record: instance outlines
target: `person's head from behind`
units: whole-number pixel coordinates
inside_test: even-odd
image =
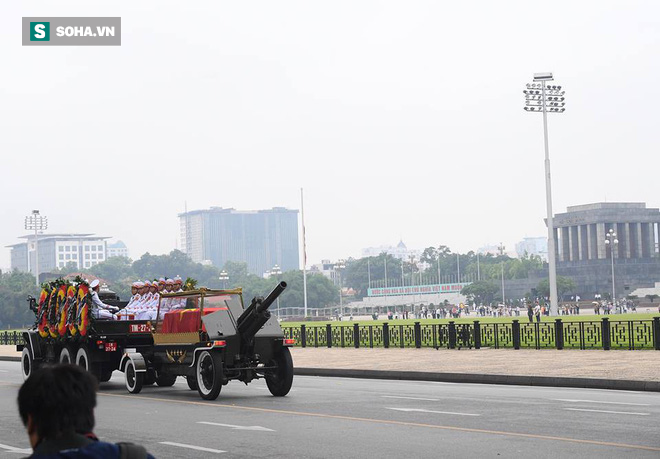
[[[27,430],[31,445],[35,447],[40,441],[78,433],[83,434],[92,432],[94,425],[94,409],[96,405],[96,393],[97,383],[95,378],[81,367],[73,365],[54,365],[35,370],[20,388],[18,396],[18,406],[21,419]]]

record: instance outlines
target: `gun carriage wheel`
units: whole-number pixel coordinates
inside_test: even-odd
[[[270,362],[278,368],[265,374],[266,383],[270,392],[274,396],[284,396],[288,394],[291,388],[293,380],[293,361],[289,350],[287,347],[283,347],[279,353],[275,355],[274,359]]]
[[[197,388],[198,392],[203,399],[210,400],[214,400],[219,396],[223,383],[223,365],[222,358],[219,352],[215,352],[204,350],[199,355],[196,365],[196,370]]]
[[[176,375],[164,373],[156,373],[156,379],[155,377],[156,384],[160,387],[170,387],[174,385],[176,381],[177,377]]]
[[[186,381],[190,390],[194,390],[194,391],[198,390],[198,388],[196,376],[186,376]]]

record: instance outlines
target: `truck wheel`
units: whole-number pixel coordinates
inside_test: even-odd
[[[91,361],[87,347],[83,345],[78,350],[76,354],[75,360],[75,364],[82,367],[87,371],[91,371],[92,366]]]
[[[152,370],[147,370],[144,375],[143,382],[144,385],[153,385],[156,381],[156,375],[154,371]]]
[[[159,387],[170,387],[174,385],[176,381],[177,377],[176,375],[166,374],[158,374],[156,377],[156,382]]]
[[[199,355],[196,366],[196,378],[198,392],[203,399],[210,400],[214,400],[218,397],[222,387],[223,372],[222,367],[222,358],[218,352],[211,352],[204,350]]]
[[[144,372],[137,372],[134,364],[132,360],[128,359],[127,363],[126,363],[124,372],[125,378],[125,384],[127,389],[129,393],[136,394],[141,391],[143,386]]]
[[[191,390],[198,390],[198,388],[197,381],[195,376],[186,376],[186,380],[189,388]]]
[[[72,349],[68,346],[64,346],[61,350],[60,352],[59,359],[59,363],[66,364],[72,364],[74,361],[74,357]]]
[[[293,361],[289,350],[287,347],[283,347],[280,352],[275,357],[272,362],[277,366],[277,369],[266,374],[265,377],[268,388],[273,396],[284,396],[288,394],[291,388],[293,380]]]
[[[113,371],[114,370],[102,370],[97,374],[97,378],[99,382],[107,382],[111,379]]]
[[[23,379],[24,380],[31,376],[31,375],[35,369],[35,364],[30,350],[27,345],[23,347],[21,358],[21,367],[22,371]]]

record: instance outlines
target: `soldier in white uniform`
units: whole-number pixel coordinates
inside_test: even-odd
[[[115,314],[119,309],[114,306],[107,305],[100,300],[98,294],[100,287],[100,283],[98,279],[94,279],[90,284],[90,288],[92,297],[92,308],[91,306],[92,317],[99,319],[116,320],[117,318]]]
[[[158,282],[145,281],[148,282],[149,288],[148,299],[144,302],[142,311],[138,314],[138,320],[151,320],[155,319],[158,305],[159,298],[158,289]]]
[[[172,301],[170,309],[172,310],[179,309],[184,309],[186,306],[186,298],[172,298]],[[183,282],[180,276],[178,274],[174,279],[174,283],[173,292],[179,293],[183,292],[182,286]]]
[[[172,303],[179,300],[175,298],[164,298],[161,300],[160,311],[160,319],[163,319],[165,314],[171,311]],[[165,282],[165,293],[172,293],[174,288],[174,279],[167,279]]]
[[[133,311],[137,319],[141,313],[145,310],[146,306],[152,297],[149,291],[150,281],[145,281],[141,287],[139,292],[141,296],[139,300],[134,304]]]
[[[125,321],[129,314],[134,314],[134,306],[140,298],[140,294],[138,292],[141,282],[137,281],[132,283],[131,287],[131,291],[132,295],[127,305],[119,314]]]

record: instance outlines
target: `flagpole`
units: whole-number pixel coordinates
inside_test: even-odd
[[[302,230],[303,252],[303,288],[304,310],[304,317],[307,318],[308,311],[307,292],[306,261],[307,263],[306,254],[306,238],[305,234],[304,211],[304,206],[303,189],[301,186],[301,212]]]
[[[368,268],[368,288],[372,287],[371,286],[371,282],[370,267],[370,256],[367,260]]]

